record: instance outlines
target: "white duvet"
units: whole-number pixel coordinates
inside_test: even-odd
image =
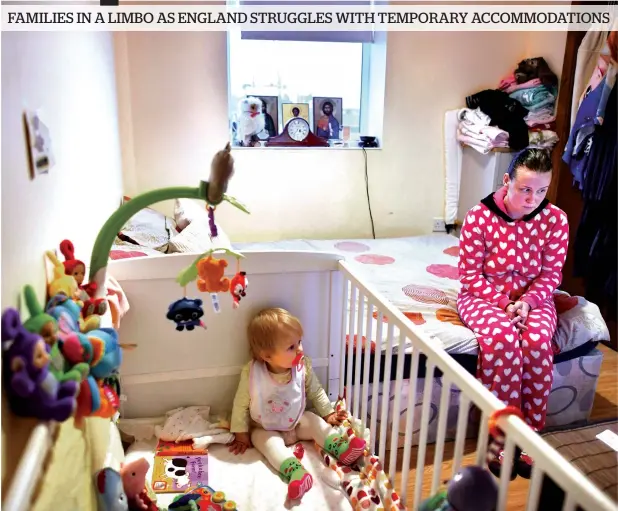
[[[459,238],[446,234],[429,235],[399,238],[344,240],[292,240],[269,242],[235,243],[234,248],[238,250],[310,250],[341,254],[364,282],[368,283],[404,314],[437,344],[451,354],[477,354],[478,343],[473,332],[462,323],[457,313],[456,301],[460,286],[458,276]],[[561,351],[568,351],[589,341],[600,341],[609,339],[609,332],[597,306],[581,297],[562,298],[569,295],[561,295],[557,302],[558,316],[558,327],[554,340]],[[376,340],[376,321],[372,323],[371,341],[379,341],[384,350],[387,327],[382,328],[382,339]],[[364,312],[363,331],[366,327],[366,312]]]

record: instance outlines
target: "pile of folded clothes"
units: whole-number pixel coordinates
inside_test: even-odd
[[[494,148],[500,147],[509,148],[509,133],[495,126],[491,126],[491,118],[479,108],[473,109],[465,108],[458,111],[458,122],[457,139],[462,143],[471,147],[483,154],[487,154]]]
[[[460,111],[457,137],[459,141],[485,154],[498,147],[507,147],[517,151],[529,146],[551,148],[559,141],[555,129],[555,108],[558,80],[542,57],[522,60],[513,72],[501,80],[497,89],[487,89],[466,97],[466,107]]]
[[[526,59],[520,62],[514,72],[503,78],[498,88],[508,94],[510,98],[519,101],[528,112],[524,119],[529,131],[529,145],[540,147],[552,148],[559,140],[555,131],[555,111],[558,83],[558,78],[551,70],[545,60],[541,57]]]

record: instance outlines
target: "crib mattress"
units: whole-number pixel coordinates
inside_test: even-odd
[[[267,511],[285,511],[289,509],[285,504],[287,486],[265,461],[257,449],[250,449],[238,456],[230,453],[226,445],[210,445],[208,460],[209,486],[218,491],[223,491],[228,499],[235,501],[239,510]],[[351,511],[352,508],[348,500],[341,491],[330,486],[322,481],[332,479],[331,470],[324,465],[316,448],[310,442],[303,442],[305,450],[303,465],[314,477],[314,487],[302,498],[302,509],[321,511],[326,509],[337,511]],[[157,438],[135,442],[127,449],[126,460],[130,461],[143,457],[147,459],[151,466],[146,479],[151,482],[154,454]],[[157,496],[157,505],[165,510],[177,494],[160,492]]]
[[[449,234],[432,234],[434,235],[380,239],[291,240],[271,242],[235,243],[234,248],[238,250],[311,250],[341,254],[366,282],[370,284],[434,341],[452,355],[477,355],[478,344],[475,334],[461,322],[456,309],[456,301],[460,286],[458,278],[459,239]],[[572,297],[565,293],[559,293],[555,299],[558,312],[558,327],[554,340],[560,352],[567,352],[586,344],[609,339],[609,332],[597,306],[581,297]],[[382,339],[376,339],[377,321],[373,321],[372,339],[384,350],[387,328],[383,328]]]

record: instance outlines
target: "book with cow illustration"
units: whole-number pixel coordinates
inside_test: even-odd
[[[157,493],[172,493],[185,492],[200,485],[208,485],[208,455],[156,455],[154,461],[152,475],[152,488]]]

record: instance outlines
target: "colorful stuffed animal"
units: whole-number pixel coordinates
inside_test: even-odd
[[[46,251],[45,254],[52,263],[53,267],[53,278],[48,285],[48,295],[51,297],[61,294],[68,298],[77,300],[79,296],[79,286],[75,278],[71,275],[66,275],[64,266],[52,251]],[[80,310],[83,303],[78,303]]]
[[[69,418],[75,410],[76,402],[77,385],[75,381],[59,382],[49,369],[49,355],[44,341],[40,336],[25,329],[22,324],[17,310],[9,308],[2,315],[3,376],[4,384],[12,411],[17,415],[61,422]]]
[[[60,243],[60,250],[65,258],[64,265],[65,274],[73,276],[77,282],[79,298],[83,303],[82,314],[84,318],[94,315],[103,316],[107,310],[107,301],[102,298],[95,298],[97,287],[96,282],[84,283],[86,268],[85,264],[80,260],[76,259],[74,253],[75,252],[73,243],[70,240],[66,239]]]
[[[239,308],[241,298],[246,296],[246,291],[248,287],[249,282],[246,276],[246,272],[240,271],[231,279],[230,288],[230,292],[232,296],[233,300],[233,308]]]
[[[128,499],[123,487],[123,483],[119,472],[109,467],[106,467],[96,472],[94,477],[98,506],[98,511],[129,511]]]
[[[32,286],[26,285],[24,288],[24,298],[30,317],[23,325],[28,331],[40,335],[49,347],[56,345],[58,327],[55,318],[45,312],[37,299],[36,294]]]
[[[228,265],[227,261],[223,259],[215,259],[210,253],[207,257],[200,259],[197,263],[197,270],[198,274],[197,285],[199,291],[211,293],[226,292],[230,289],[230,279],[223,276],[226,268]]]
[[[89,367],[87,363],[78,361],[75,365],[66,360],[60,348],[57,337],[58,333],[58,326],[55,318],[44,312],[37,298],[33,288],[27,284],[24,289],[25,301],[29,312],[31,316],[23,325],[29,332],[40,335],[45,341],[47,345],[50,358],[49,368],[52,373],[60,382],[72,380],[78,383],[87,377],[89,371]],[[71,338],[68,342],[79,344],[79,340]]]
[[[157,507],[148,496],[145,488],[147,472],[150,466],[149,462],[143,457],[138,459],[121,465],[120,474],[122,478],[123,486],[129,502],[129,508],[142,511],[158,511]]]

